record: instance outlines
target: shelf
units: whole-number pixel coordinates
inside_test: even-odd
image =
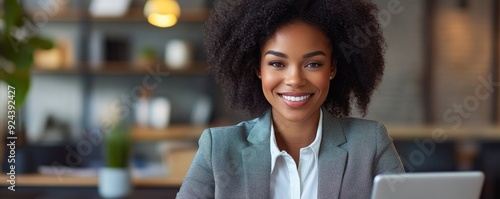
[[[84,73],[83,68],[89,68],[88,73],[92,75],[141,75],[156,74],[161,76],[174,75],[207,75],[206,64],[203,62],[195,62],[191,64],[187,67],[183,69],[171,69],[167,66],[163,64],[157,64],[149,67],[149,68],[128,62],[122,61],[117,62],[108,62],[96,66],[92,65],[87,65],[83,64],[72,66],[63,66],[58,69],[41,69],[36,67],[32,70],[32,74],[42,75],[46,74],[59,75],[63,75],[80,74]]]
[[[34,16],[34,14],[38,12],[42,12],[48,14],[50,23],[51,22],[77,22],[81,21],[84,16],[85,13],[80,9],[74,8],[65,8],[61,7],[61,9],[58,9],[56,13],[52,11],[49,13],[42,9],[35,9],[25,10],[28,15],[33,16]]]
[[[143,13],[143,7],[131,7],[124,16],[116,17],[96,17],[90,16],[89,12],[85,10],[76,8],[65,8],[58,10],[59,11],[49,18],[49,22],[79,22],[83,21],[84,17],[89,16],[89,22],[118,22],[116,23],[124,22],[140,22],[147,23],[147,20]],[[185,9],[181,10],[181,15],[179,18],[179,22],[195,22],[202,23],[206,21],[209,17],[210,9],[206,8],[200,8],[196,9],[193,8],[189,9]],[[34,15],[32,14],[38,12],[41,10],[29,10],[26,12],[30,15]]]
[[[93,187],[97,186],[98,180],[98,176],[81,177],[83,176],[69,176],[69,175],[58,177],[57,175],[39,174],[17,174],[16,177],[16,186],[33,186],[56,187]],[[134,187],[181,187],[184,176],[177,176],[155,177],[145,177],[137,178],[133,177],[132,180]],[[9,186],[7,179],[8,176],[4,174],[0,174],[0,186]]]
[[[147,19],[144,15],[143,10],[142,8],[132,8],[122,17],[91,17],[91,21],[94,22],[143,22],[147,23]],[[201,22],[199,23],[205,22],[208,18],[210,11],[209,9],[183,9],[185,10],[181,10],[181,14],[179,18],[179,22]]]
[[[163,129],[158,129],[138,127],[137,126],[132,128],[132,136],[133,140],[138,141],[150,141],[173,140],[198,140],[202,133],[208,126],[202,126],[180,125],[176,125]]]
[[[153,73],[161,76],[170,75],[200,75],[207,74],[206,69],[206,64],[203,62],[194,62],[184,69],[173,69],[163,64],[157,64],[150,66],[141,66],[127,62],[106,62],[105,64],[98,66],[88,66],[90,74],[97,75],[147,75]]]
[[[194,149],[188,149],[176,151],[171,151],[166,158],[169,158],[167,167],[169,174],[165,176],[162,175],[158,176],[137,177],[133,175],[132,178],[133,187],[180,187],[197,150],[196,148]],[[95,187],[98,183],[98,177],[97,172],[93,174],[85,174],[85,176],[79,175],[74,175],[67,173],[62,173],[62,175],[37,173],[33,174],[16,174],[16,186],[27,186],[34,187],[32,186],[51,187]],[[7,180],[8,176],[3,172],[0,176],[0,186],[7,186],[10,184]],[[182,130],[182,128],[173,128],[175,129]],[[49,171],[53,169],[49,167]]]
[[[420,139],[433,138],[433,132],[436,130],[443,129],[443,134],[441,135],[447,136],[447,140],[461,140],[466,139],[489,140],[500,140],[500,126],[498,127],[466,128],[466,127],[454,130],[437,126],[416,126],[412,127],[406,126],[387,126],[388,134],[395,140]],[[188,139],[197,140],[201,136],[201,132],[209,126],[193,126],[186,125],[182,126],[173,126],[163,130],[158,130],[147,128],[142,128],[134,127],[132,130],[134,140],[147,141],[170,140]],[[438,139],[440,135],[434,135],[434,138]]]
[[[472,128],[463,128],[456,130],[451,130],[437,126],[433,127],[429,126],[417,126],[413,127],[401,126],[388,126],[389,135],[396,140],[409,139],[417,139],[432,138],[432,133],[434,129],[442,128],[447,136],[449,140],[468,139],[500,140],[500,126],[494,127]],[[98,180],[98,176],[90,176],[86,177],[65,175],[61,177],[55,175],[43,174],[18,174],[16,177],[16,186],[68,187],[93,187],[97,186]],[[132,130],[132,136],[134,140],[139,141],[180,140],[183,139],[198,139],[202,132],[207,126],[176,125],[163,130],[158,130],[147,128],[134,127]],[[173,168],[175,175],[160,177],[144,177],[138,178],[134,177],[132,180],[134,187],[180,187],[187,170],[187,165],[190,165],[194,154],[188,151],[179,153],[171,156],[179,164],[176,169]],[[0,174],[0,186],[8,186],[7,178],[8,176],[4,174]]]
[[[500,140],[500,126],[480,127],[464,127],[457,129],[452,129],[448,126],[416,126],[412,127],[408,126],[387,126],[389,136],[396,140],[423,139],[429,138],[440,139],[440,136],[446,136],[446,140],[462,140],[466,139],[487,140]]]
[[[81,73],[82,72],[77,69],[74,69],[77,67],[73,66],[67,67],[65,66],[63,66],[57,69],[40,69],[36,67],[33,68],[31,72],[31,74],[50,75],[77,75]]]
[[[134,187],[180,187],[196,152],[196,147],[195,149],[173,150],[168,155],[169,161],[167,161],[170,174],[166,176],[144,177],[133,177],[132,180]],[[47,187],[95,187],[98,183],[98,176],[93,175],[87,176],[80,176],[68,174],[60,176],[53,174],[43,174],[38,173],[34,174],[16,174],[16,186]],[[134,127],[132,130],[132,137],[134,141],[151,141],[174,140],[197,140],[207,126],[176,125],[163,130],[159,130],[147,128]],[[0,174],[0,186],[8,186],[7,178],[7,174]]]

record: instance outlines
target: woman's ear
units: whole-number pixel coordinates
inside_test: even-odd
[[[337,61],[335,60],[333,61],[332,62],[330,76],[331,78],[329,79],[333,79],[335,76],[337,72]]]
[[[256,76],[260,79],[261,79],[261,74],[260,69],[255,69]]]

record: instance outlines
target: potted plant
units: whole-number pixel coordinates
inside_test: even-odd
[[[15,110],[8,115],[8,111],[0,112],[16,120],[19,125],[20,121],[20,110],[26,98],[30,85],[30,72],[33,62],[33,57],[35,49],[49,49],[53,47],[52,41],[37,36],[38,31],[32,28],[37,28],[37,24],[32,21],[30,17],[26,14],[17,0],[3,0],[0,11],[0,81],[4,82],[15,89],[15,96],[12,96],[14,102]],[[16,145],[18,156],[27,157],[16,160],[16,168],[20,171],[23,166],[31,165],[26,161],[30,155],[20,155],[26,151],[23,149],[24,140],[19,138],[24,138],[24,129],[17,125],[15,133],[18,138]],[[0,130],[0,143],[4,147],[5,131],[6,127]],[[0,171],[2,166],[3,154],[5,153],[2,146],[0,152]],[[1,119],[6,117],[0,117],[0,121],[3,125],[8,123]],[[3,92],[0,96],[7,96]],[[8,106],[1,104],[0,106]]]
[[[42,38],[32,33],[38,33],[32,28],[37,28],[35,24],[31,19],[23,10],[17,0],[4,0],[2,10],[0,10],[1,17],[0,26],[0,80],[16,88],[16,95],[15,104],[16,108],[20,108],[24,101],[28,91],[30,83],[30,72],[33,62],[33,57],[35,49],[51,49],[54,45],[52,41]]]
[[[131,187],[131,180],[130,171],[128,166],[130,157],[130,150],[131,142],[129,129],[122,124],[119,123],[114,126],[110,132],[105,135],[104,143],[105,155],[105,166],[99,170],[99,182],[98,187],[100,195],[104,198],[121,198],[126,196],[130,193]]]
[[[140,52],[138,56],[137,65],[142,68],[140,69],[149,68],[153,68],[156,63],[157,55],[156,51],[153,47],[149,46],[145,46]]]

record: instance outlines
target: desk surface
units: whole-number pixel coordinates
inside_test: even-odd
[[[97,186],[98,180],[97,176],[88,177],[76,176],[63,176],[59,177],[55,175],[37,174],[24,174],[20,175],[16,175],[16,186],[34,186],[75,187],[81,187],[85,186],[89,187],[93,187]],[[173,176],[171,177],[152,177],[134,178],[132,179],[134,187],[180,187],[184,178],[180,176]],[[8,176],[3,173],[0,177],[0,186],[9,186],[9,183],[7,181]]]

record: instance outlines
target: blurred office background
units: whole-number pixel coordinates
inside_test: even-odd
[[[23,152],[18,151],[20,156],[25,155],[25,165],[19,164],[19,180],[25,175],[27,180],[18,186],[27,190],[26,198],[55,194],[70,194],[78,191],[92,196],[96,185],[95,170],[103,165],[102,142],[93,142],[95,137],[107,129],[102,127],[116,120],[130,124],[133,143],[131,163],[136,193],[173,197],[196,149],[196,142],[203,129],[209,126],[230,125],[249,118],[244,114],[227,110],[221,91],[205,68],[201,29],[209,14],[213,0],[178,0],[181,13],[176,23],[170,27],[144,16],[156,10],[147,6],[148,0],[93,1],[65,0],[21,0],[22,6],[34,18],[33,31],[54,41],[55,49],[36,52],[31,77],[31,87],[25,104],[19,114],[25,139]],[[395,0],[373,0],[379,7],[379,17],[387,44],[385,73],[380,87],[374,94],[367,118],[383,122],[391,135],[408,172],[482,170],[487,175],[481,198],[500,198],[500,109],[499,88],[500,6],[498,0],[427,0],[417,1]],[[62,181],[54,182],[54,161],[66,172]],[[6,87],[2,82],[2,104],[6,104]],[[1,186],[8,186],[1,174]],[[5,115],[3,110],[0,119],[5,122]]]

